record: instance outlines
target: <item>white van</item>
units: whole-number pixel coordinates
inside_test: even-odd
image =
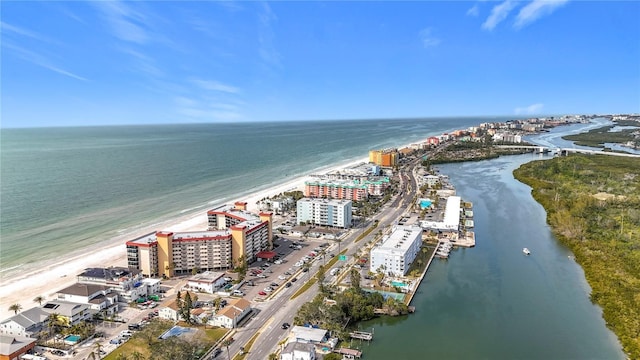
[[[340,269],[338,268],[334,268],[330,270],[330,275],[333,276],[337,275]]]
[[[232,293],[232,295],[240,296],[244,296],[245,295],[242,291],[238,290],[234,290]]]

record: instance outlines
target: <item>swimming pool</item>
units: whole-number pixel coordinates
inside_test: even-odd
[[[420,199],[420,205],[421,209],[424,209],[430,207],[432,205],[432,201],[428,199]]]
[[[163,340],[173,336],[179,336],[186,333],[192,332],[194,330],[191,328],[187,328],[179,326],[176,325],[171,328],[161,335],[160,337],[158,338]]]
[[[63,339],[66,344],[73,345],[80,341],[81,337],[77,335],[69,335]]]
[[[391,284],[392,286],[397,287],[405,287],[408,285],[405,283],[396,281],[392,281]]]

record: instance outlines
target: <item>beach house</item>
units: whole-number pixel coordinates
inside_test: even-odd
[[[35,347],[36,343],[36,339],[29,338],[17,336],[0,335],[0,360],[10,360],[21,359],[21,356],[26,354]]]

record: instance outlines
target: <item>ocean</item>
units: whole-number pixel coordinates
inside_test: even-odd
[[[403,145],[425,139],[430,136],[491,121],[507,121],[501,117],[479,118],[437,118],[206,124],[5,129],[0,132],[0,271],[2,282],[13,274],[41,267],[71,253],[88,252],[113,238],[140,233],[140,229],[172,219],[203,212],[217,205],[321,169],[367,157],[369,150]]]

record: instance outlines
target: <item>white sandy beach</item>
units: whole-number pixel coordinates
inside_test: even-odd
[[[126,252],[125,245],[127,241],[151,232],[164,230],[173,231],[201,231],[207,228],[207,221],[206,210],[196,215],[191,215],[173,220],[164,224],[150,226],[131,233],[124,234],[101,245],[97,244],[95,250],[69,256],[39,269],[35,269],[21,276],[0,283],[0,320],[15,315],[7,309],[13,304],[20,304],[23,311],[38,305],[32,300],[39,295],[51,300],[57,291],[76,282],[76,276],[86,268],[95,267],[126,266]],[[246,201],[249,211],[258,211],[256,202],[266,197],[270,197],[292,189],[303,190],[304,182],[309,176],[301,176],[286,182],[235,200],[236,201]],[[323,173],[369,161],[365,158],[322,170],[314,173]]]

